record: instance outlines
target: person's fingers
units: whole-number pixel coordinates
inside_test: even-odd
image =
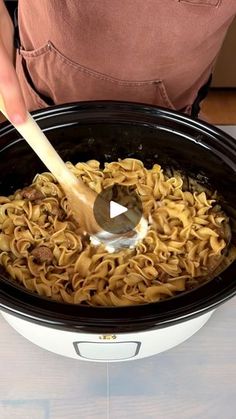
[[[0,92],[3,98],[6,110],[8,116],[12,122],[18,124],[23,123],[26,119],[26,108],[24,100],[19,83],[15,69],[6,51],[0,40]]]

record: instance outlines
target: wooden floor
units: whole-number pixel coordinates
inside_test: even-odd
[[[209,122],[213,124],[236,124],[236,89],[212,89],[205,100],[202,104],[202,111],[204,115]],[[0,112],[0,121],[1,123],[4,119]]]
[[[202,111],[205,116],[210,123],[215,124],[221,124],[232,125],[236,124],[236,89],[212,89],[205,100],[202,104]]]

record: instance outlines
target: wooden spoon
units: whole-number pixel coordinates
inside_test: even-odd
[[[93,209],[94,203],[97,197],[97,193],[87,186],[82,180],[77,178],[69,169],[55,150],[31,115],[27,112],[27,121],[21,124],[13,124],[16,129],[27,142],[49,170],[55,177],[63,189],[68,200],[75,219],[83,231],[93,236],[96,244],[103,242],[113,251],[122,247],[128,247],[132,246],[141,238],[146,234],[146,227],[144,235],[144,219],[136,232],[134,229],[133,234],[115,235],[104,231],[97,223],[94,216]],[[5,108],[3,99],[0,94],[0,110],[9,121]]]

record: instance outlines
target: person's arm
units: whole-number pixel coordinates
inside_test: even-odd
[[[7,113],[12,122],[19,123],[23,122],[26,118],[26,108],[14,65],[14,48],[13,39],[14,31],[13,24],[6,8],[3,0],[0,0],[0,93],[3,97]]]

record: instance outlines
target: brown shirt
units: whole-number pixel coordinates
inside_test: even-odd
[[[21,45],[17,58],[17,70],[29,110],[53,104],[85,100],[111,99],[143,102],[189,112],[200,88],[208,79],[212,71],[227,30],[236,13],[236,0],[76,0],[19,0],[19,22]]]

